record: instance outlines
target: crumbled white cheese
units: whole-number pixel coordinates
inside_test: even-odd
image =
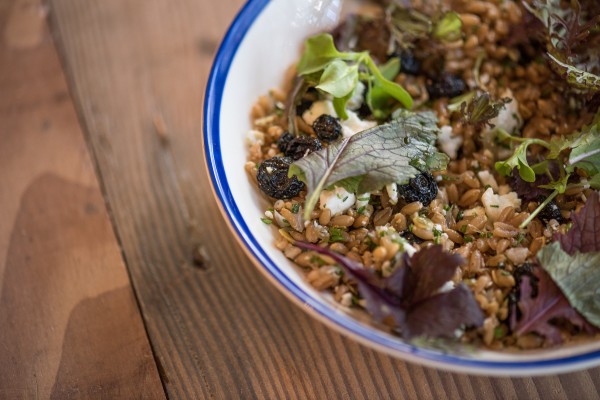
[[[417,251],[415,247],[411,245],[408,241],[403,241],[402,243],[403,251],[407,253],[409,257],[412,257]]]
[[[359,132],[373,127],[377,125],[377,121],[371,121],[361,120],[356,113],[350,110],[347,110],[348,119],[344,120],[340,120],[344,137],[349,137]],[[321,100],[313,103],[310,108],[303,113],[302,117],[307,124],[312,125],[318,117],[324,114],[328,114],[334,117],[338,117],[331,100]]]
[[[500,96],[502,98],[509,98],[513,100],[507,104],[502,108],[497,117],[493,118],[489,122],[495,126],[504,130],[511,134],[513,134],[519,131],[523,124],[523,120],[518,111],[519,104],[510,89],[506,89]]]
[[[332,216],[343,212],[347,210],[355,204],[356,200],[355,194],[349,192],[342,187],[335,186],[333,190],[323,190],[320,195],[320,208],[322,209],[327,208],[331,210]]]
[[[273,170],[273,168],[269,166],[268,167],[267,165],[266,170],[269,174],[272,174]]]
[[[249,146],[253,145],[257,143],[262,146],[263,144],[264,146],[264,140],[265,136],[264,133],[258,130],[250,130],[247,132],[246,139]]]
[[[492,188],[488,188],[483,194],[481,199],[483,204],[485,208],[486,214],[490,220],[495,221],[500,215],[503,209],[510,206],[517,209],[521,206],[521,201],[518,197],[517,193],[513,192],[508,193],[503,195],[499,195],[495,194]]]
[[[442,126],[440,129],[440,133],[438,136],[438,142],[443,152],[447,154],[451,159],[456,159],[458,151],[463,142],[462,136],[458,135],[453,135],[452,126]]]
[[[484,186],[488,186],[492,188],[494,192],[498,192],[499,187],[493,175],[487,170],[483,170],[478,172],[478,176],[481,182]]]
[[[264,213],[267,218],[272,219],[274,218],[274,215],[272,211],[268,210],[266,211],[264,212],[266,213]]]
[[[398,200],[398,188],[396,183],[391,183],[386,185],[386,189],[389,199],[390,204],[395,205],[397,204]]]

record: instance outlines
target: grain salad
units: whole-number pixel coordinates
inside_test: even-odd
[[[342,306],[365,309],[376,322],[407,340],[426,338],[452,340],[493,349],[533,349],[597,338],[600,326],[600,195],[600,4],[595,1],[530,0],[519,2],[506,0],[406,1],[366,1],[355,14],[348,14],[334,30],[307,38],[297,63],[289,69],[283,85],[258,98],[251,111],[252,129],[247,135],[249,150],[245,170],[269,203],[260,219],[274,228],[276,248],[306,272],[306,280],[318,290],[330,291]]]

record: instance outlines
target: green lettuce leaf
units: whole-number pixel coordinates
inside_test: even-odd
[[[317,203],[321,191],[341,181],[346,182],[350,178],[359,193],[381,189],[385,185],[393,182],[403,184],[422,171],[444,169],[449,157],[437,151],[435,141],[439,131],[435,114],[431,112],[413,113],[405,111],[399,114],[396,120],[364,131],[343,140],[330,144],[327,148],[314,152],[290,165],[289,176],[296,176],[307,185],[308,190],[304,210],[306,220]]]
[[[560,243],[555,242],[542,248],[538,253],[537,257],[541,266],[547,271],[574,308],[578,311],[593,325],[600,328],[600,297],[598,293],[598,282],[600,282],[600,252],[575,253],[571,255],[562,250]]]

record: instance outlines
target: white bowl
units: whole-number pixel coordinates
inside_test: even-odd
[[[600,346],[598,342],[560,347],[556,349],[531,352],[507,353],[479,350],[449,354],[439,350],[413,346],[371,324],[362,312],[345,308],[334,302],[330,295],[317,291],[307,283],[302,272],[290,263],[274,246],[275,229],[261,222],[260,218],[268,206],[246,175],[244,165],[247,155],[246,133],[251,127],[249,112],[257,97],[280,85],[286,69],[297,60],[302,42],[310,35],[335,26],[340,14],[342,0],[250,0],[238,14],[221,44],[213,65],[205,95],[204,112],[204,149],[209,171],[216,197],[227,222],[241,245],[259,269],[288,297],[316,318],[345,335],[373,348],[404,360],[451,371],[477,374],[522,376],[560,373],[600,365]]]

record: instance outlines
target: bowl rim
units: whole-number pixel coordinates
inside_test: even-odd
[[[238,49],[250,28],[271,0],[248,0],[239,11],[228,29],[217,51],[212,65],[204,95],[203,108],[203,149],[205,164],[218,205],[230,229],[246,253],[262,273],[287,297],[311,315],[342,334],[370,347],[404,360],[427,366],[454,372],[461,372],[480,375],[515,376],[529,376],[556,373],[564,373],[591,367],[600,364],[600,349],[585,353],[538,360],[509,361],[505,360],[479,360],[420,347],[397,340],[391,336],[373,327],[365,326],[350,316],[331,313],[331,307],[317,300],[291,280],[281,268],[269,257],[248,227],[235,203],[227,178],[221,154],[220,139],[220,112],[225,85],[229,71]]]

